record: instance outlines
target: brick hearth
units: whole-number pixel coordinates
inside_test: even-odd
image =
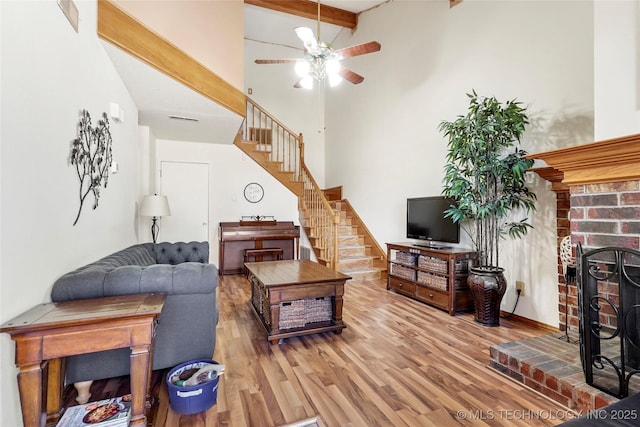
[[[597,409],[619,400],[618,399],[586,384],[580,361],[579,346],[576,342],[577,336],[570,336],[570,342],[565,341],[565,333],[555,333],[523,340],[494,345],[490,349],[490,364],[495,369],[569,408],[582,413]]]

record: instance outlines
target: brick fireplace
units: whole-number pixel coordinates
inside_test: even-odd
[[[557,197],[557,228],[558,244],[565,236],[570,235],[573,247],[579,242],[585,250],[603,247],[621,247],[635,249],[640,249],[640,179],[614,182],[570,185],[556,191]],[[577,289],[575,280],[567,283],[563,275],[563,267],[558,255],[559,329],[565,331],[565,315],[569,317],[566,320],[569,330],[578,330]],[[550,175],[540,172],[548,179]]]
[[[552,183],[552,190],[557,194],[557,226],[558,248],[562,238],[570,234],[573,247],[579,242],[585,250],[610,246],[640,250],[640,134],[562,149],[528,155],[528,157],[545,161],[550,167],[536,169],[539,175]],[[563,331],[567,314],[569,329],[578,330],[577,300],[577,286],[573,283],[565,284],[562,265],[558,251],[559,328]],[[565,294],[567,294],[567,309],[565,313]]]
[[[637,134],[578,146],[528,155],[528,157],[545,161],[548,167],[534,169],[541,177],[551,182],[551,188],[556,194],[558,261],[558,287],[559,329],[565,332],[565,319],[574,342],[578,337],[578,292],[576,282],[565,283],[559,249],[561,240],[570,234],[573,247],[579,242],[585,250],[606,247],[619,247],[640,250],[640,134]],[[491,348],[491,365],[495,368],[528,386],[569,407],[585,411],[599,408],[617,399],[586,384],[581,365],[578,345],[561,340],[556,336],[546,336],[520,342],[506,343]]]

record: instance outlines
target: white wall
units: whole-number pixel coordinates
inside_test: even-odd
[[[155,168],[151,166],[155,164],[155,155],[156,139],[151,129],[147,126],[138,126],[138,143],[140,147],[140,154],[141,158],[139,171],[140,181],[139,202],[146,195],[151,195],[157,192],[155,185]],[[137,240],[139,243],[152,242],[151,225],[151,218],[136,216],[136,222]]]
[[[140,158],[137,140],[137,109],[96,36],[96,3],[86,1],[76,2],[80,16],[79,34],[73,30],[54,0],[41,1],[0,1],[2,62],[1,87],[1,149],[0,180],[1,184],[0,241],[0,324],[5,322],[37,304],[48,301],[52,284],[62,274],[135,242],[135,216],[140,178],[138,171]],[[107,189],[103,188],[98,208],[92,210],[92,200],[88,198],[77,225],[72,226],[79,205],[78,194],[79,181],[68,161],[71,141],[77,136],[76,130],[80,109],[87,109],[91,114],[95,125],[102,112],[109,111],[110,102],[118,103],[125,111],[124,124],[111,123],[114,159],[119,165],[119,172],[110,177]],[[0,426],[22,426],[14,361],[14,344],[6,333],[0,336]]]
[[[608,1],[595,1],[594,8],[595,45],[595,77],[594,81],[595,99],[595,141],[640,133],[640,0],[610,0]]]
[[[162,161],[198,162],[208,164],[210,180],[209,220],[210,262],[219,267],[218,228],[220,222],[239,221],[242,216],[273,216],[279,221],[293,221],[298,224],[297,198],[287,189],[238,148],[233,145],[212,144],[157,139],[155,150],[156,155],[155,166],[155,182],[159,184],[159,168]],[[262,201],[255,203],[248,202],[244,197],[244,187],[251,182],[256,182],[263,186],[264,194]]]
[[[343,61],[347,65],[367,78],[360,86],[344,85],[327,93],[326,168],[326,186],[343,185],[345,194],[380,243],[405,240],[405,198],[440,194],[446,151],[446,141],[437,129],[442,120],[450,121],[467,112],[468,98],[464,95],[474,89],[480,94],[505,100],[517,98],[526,105],[532,122],[522,144],[527,151],[534,152],[593,141],[593,4],[587,1],[565,2],[521,1],[517,2],[468,0],[450,9],[447,2],[419,2],[402,0],[388,3],[361,15],[355,35],[344,32],[334,44],[341,47],[376,39],[383,46],[380,52]],[[514,280],[525,280],[527,295],[520,299],[516,314],[554,326],[558,326],[555,209],[555,198],[544,181],[531,176],[532,185],[540,200],[538,213],[533,217],[534,232],[524,240],[508,243],[502,252],[501,265],[506,268],[509,290],[501,309],[511,311],[515,299]]]

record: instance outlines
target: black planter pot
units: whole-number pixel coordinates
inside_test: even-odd
[[[504,269],[497,267],[471,267],[467,281],[469,287],[473,298],[475,311],[475,321],[487,326],[499,326],[500,318],[500,304],[506,290],[507,284],[503,274]]]

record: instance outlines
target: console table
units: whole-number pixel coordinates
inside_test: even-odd
[[[456,311],[469,310],[473,308],[472,296],[467,285],[468,268],[476,260],[476,253],[467,250],[452,248],[416,246],[410,243],[387,243],[388,253],[388,270],[387,289],[391,290],[445,310],[451,315],[455,315]]]
[[[278,339],[330,331],[340,334],[346,326],[342,320],[344,285],[351,277],[309,260],[287,260],[250,263],[245,263],[252,289],[251,303],[254,311],[265,331],[268,339],[273,344],[277,343]]]
[[[64,365],[60,359],[67,356],[119,348],[131,347],[130,365],[132,404],[130,426],[146,426],[145,403],[149,390],[152,347],[157,320],[164,303],[165,294],[138,294],[132,295],[41,304],[0,326],[0,332],[9,333],[16,344],[15,363],[19,369],[18,382],[24,427],[40,427],[55,423],[60,416]],[[47,392],[43,395],[43,382]],[[46,418],[43,412],[46,408]]]

